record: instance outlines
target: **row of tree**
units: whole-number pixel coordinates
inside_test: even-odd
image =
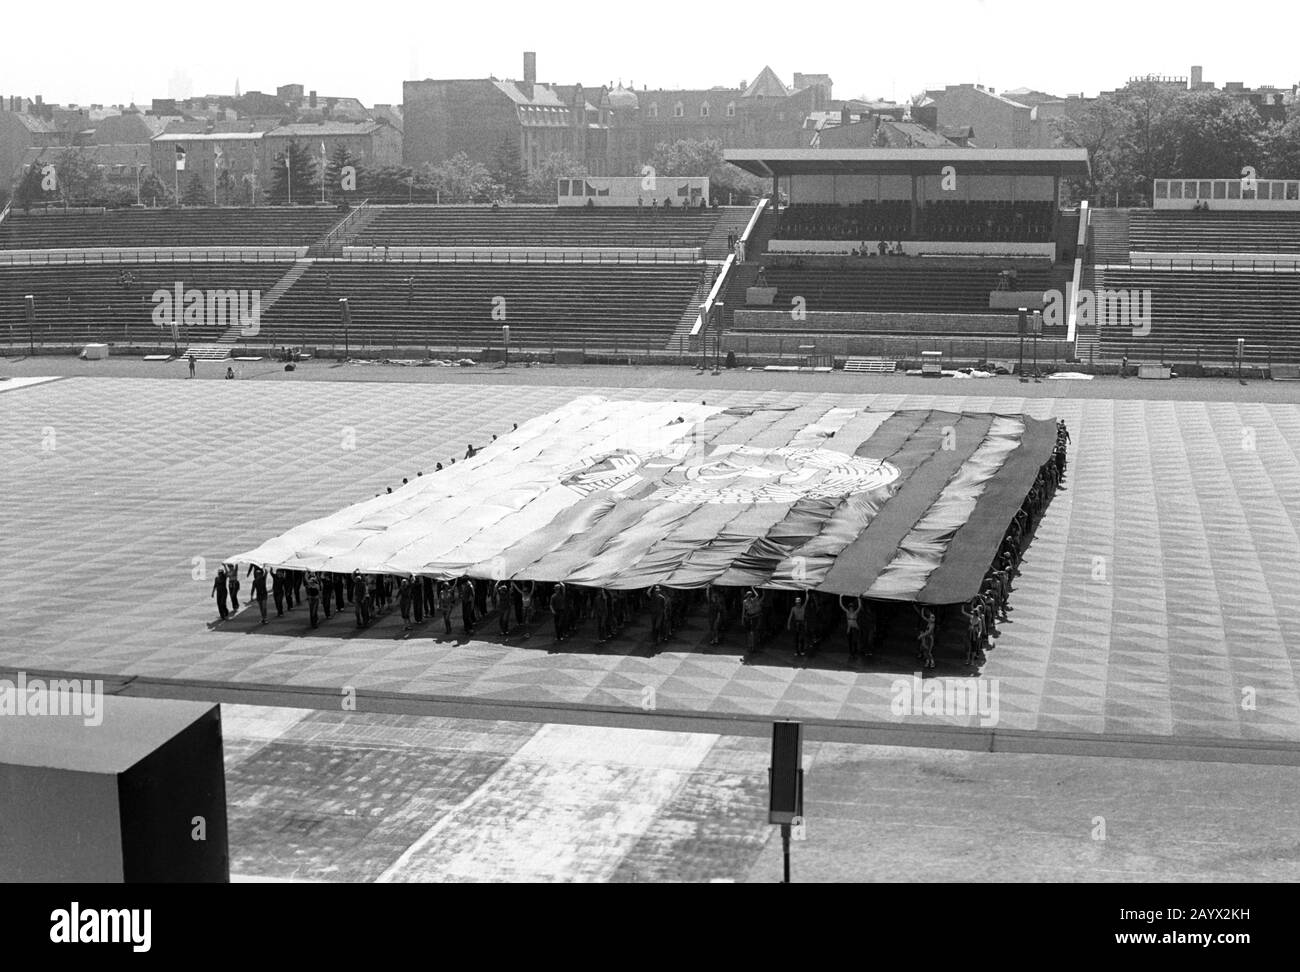
[[[1249,165],[1261,179],[1300,179],[1300,110],[1293,108],[1286,121],[1265,121],[1253,105],[1219,90],[1186,90],[1152,80],[1137,80],[1114,92],[1097,97],[1079,116],[1055,121],[1057,142],[1063,147],[1083,147],[1090,153],[1092,176],[1069,187],[1074,198],[1088,198],[1098,205],[1149,206],[1154,180],[1162,178],[1236,178]]]
[[[586,177],[589,173],[582,163],[562,151],[545,156],[532,174],[526,172],[513,145],[504,141],[487,164],[461,153],[442,162],[413,167],[392,165],[369,170],[342,145],[336,146],[324,169],[324,198],[330,202],[360,200],[466,203],[555,202],[557,179]],[[170,183],[153,172],[139,175],[139,200],[146,205],[175,205],[178,189],[181,205],[252,205],[258,192],[268,204],[317,203],[322,199],[320,161],[307,146],[292,141],[271,167],[270,185],[256,187],[252,174],[237,175],[226,169],[217,169],[215,195],[212,180],[195,170]],[[26,208],[44,204],[119,207],[137,202],[136,186],[108,182],[102,169],[79,148],[67,148],[30,167],[12,194],[16,205]],[[683,140],[659,145],[645,164],[664,177],[709,175],[714,195],[740,203],[759,197],[767,184],[725,162],[718,141]],[[56,174],[54,189],[44,188],[43,165],[53,164]]]

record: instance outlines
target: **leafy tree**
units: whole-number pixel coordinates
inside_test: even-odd
[[[541,159],[540,164],[528,178],[528,196],[533,201],[555,203],[557,196],[557,180],[564,178],[585,178],[588,174],[586,166],[579,160],[564,152],[553,152]]]
[[[290,141],[285,151],[276,155],[272,168],[272,184],[266,191],[267,201],[273,204],[312,203],[319,197],[319,166],[308,148],[300,145],[295,141]]]
[[[102,191],[103,179],[102,171],[77,147],[65,149],[49,160],[56,166],[58,196],[65,205],[85,205]]]
[[[1074,196],[1090,196],[1097,204],[1130,206],[1149,204],[1153,180],[1160,178],[1236,178],[1245,165],[1253,165],[1262,177],[1285,178],[1296,172],[1300,157],[1300,124],[1265,125],[1253,106],[1220,90],[1189,91],[1152,80],[1137,80],[1115,92],[1098,97],[1079,115],[1056,122],[1057,144],[1086,148],[1090,154],[1092,178],[1067,187]]]
[[[227,168],[221,168],[217,174],[216,183],[219,201],[224,205],[234,205],[237,201],[235,197],[238,189],[238,181],[235,175]]]
[[[188,206],[203,206],[209,202],[208,192],[198,172],[191,172],[186,179],[181,199],[182,204]]]
[[[1294,110],[1285,123],[1273,122],[1259,135],[1260,162],[1259,170],[1270,178],[1285,179],[1300,179],[1300,110]]]
[[[350,199],[358,193],[368,191],[368,185],[363,179],[363,169],[360,159],[353,155],[344,144],[339,143],[329,157],[326,168],[326,195],[332,201]],[[343,170],[350,166],[355,170],[356,180],[356,190],[344,191],[342,187]]]
[[[528,179],[520,160],[518,145],[508,138],[504,138],[494,154],[492,165],[489,170],[491,178],[501,188],[501,194],[506,201],[513,200],[528,192]]]
[[[482,163],[471,159],[464,153],[460,153],[438,164],[427,164],[424,168],[429,184],[439,193],[442,202],[449,203],[488,201],[494,197],[494,189],[498,188],[486,166]]]
[[[1067,180],[1066,193],[1076,201],[1083,198],[1099,201],[1115,191],[1119,183],[1132,182],[1131,155],[1124,137],[1134,121],[1127,110],[1114,98],[1096,98],[1079,117],[1063,116],[1052,121],[1056,141],[1061,147],[1084,148],[1089,152],[1091,176],[1084,180]]]
[[[14,202],[23,207],[25,211],[30,211],[31,206],[47,200],[50,196],[42,188],[42,170],[43,162],[38,159],[28,167],[17,187],[14,196]]]
[[[739,203],[759,198],[769,188],[768,183],[739,169],[724,160],[722,144],[716,140],[683,139],[670,143],[658,143],[647,164],[652,166],[657,177],[706,176],[710,179],[710,192],[722,201],[731,196]]]
[[[146,206],[161,205],[166,206],[174,203],[172,190],[170,186],[155,173],[150,173],[141,177],[140,188],[140,199]]]
[[[1175,100],[1171,107],[1168,125],[1174,144],[1174,170],[1185,177],[1220,177],[1239,174],[1243,166],[1248,165],[1261,169],[1259,136],[1263,129],[1262,120],[1254,107],[1221,91],[1206,90],[1193,92]],[[1155,173],[1153,178],[1161,177],[1161,173]]]

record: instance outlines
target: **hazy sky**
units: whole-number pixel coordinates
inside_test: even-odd
[[[356,96],[367,104],[402,101],[402,80],[416,78],[520,77],[523,50],[537,51],[539,81],[597,86],[610,81],[668,87],[706,87],[752,79],[766,63],[788,82],[795,71],[831,74],[835,96],[906,97],[927,87],[975,81],[1003,90],[1025,86],[1060,94],[1109,90],[1136,74],[1188,75],[1191,64],[1204,65],[1206,80],[1289,86],[1300,80],[1296,41],[1300,10],[1295,3],[1266,0],[1237,7],[1095,0],[1064,14],[1040,0],[903,0],[899,2],[671,2],[469,3],[253,2],[242,0],[187,5],[149,0],[120,4],[67,0],[58,4],[15,2],[5,10],[0,91],[64,103],[120,103],[168,96],[178,75],[186,77],[192,94],[233,92],[237,77],[243,90],[273,91],[278,84],[299,83],[322,94]],[[711,12],[693,24],[690,11]]]

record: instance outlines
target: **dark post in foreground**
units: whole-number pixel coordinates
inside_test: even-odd
[[[792,825],[803,825],[803,777],[801,753],[802,725],[797,722],[774,722],[773,729],[770,782],[769,823],[780,825],[783,847],[783,883],[790,883],[790,846]]]

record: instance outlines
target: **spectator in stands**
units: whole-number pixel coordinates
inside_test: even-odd
[[[758,270],[755,285],[758,287],[769,287],[766,276],[764,267],[760,266]]]
[[[887,245],[883,239],[878,242],[877,247],[878,252],[879,256],[884,257],[887,253]]]

